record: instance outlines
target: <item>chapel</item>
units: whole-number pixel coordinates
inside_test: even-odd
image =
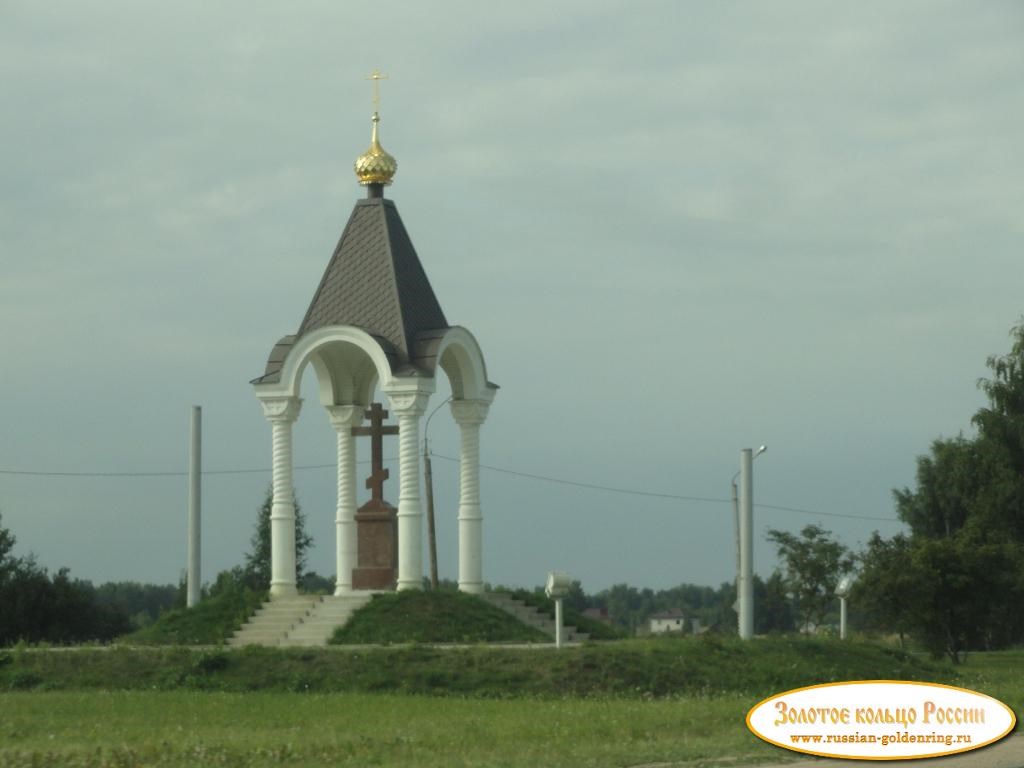
[[[292,427],[301,410],[300,385],[307,367],[313,368],[322,413],[337,432],[336,596],[381,589],[420,589],[423,583],[423,507],[421,496],[420,422],[435,392],[439,373],[447,377],[451,390],[450,413],[459,427],[458,578],[460,591],[482,593],[482,516],[479,485],[479,435],[498,387],[488,380],[483,354],[474,336],[465,327],[449,324],[394,202],[383,194],[396,175],[397,161],[380,145],[380,111],[374,109],[369,148],[354,161],[355,176],[367,195],[357,201],[296,332],[283,336],[271,349],[263,374],[251,382],[271,428],[273,465],[271,527],[271,601],[296,595]],[[380,433],[398,435],[399,462],[397,507],[384,500],[383,482],[389,475],[379,464]],[[357,508],[356,436],[372,436],[375,466],[365,485],[372,491],[372,500]],[[397,420],[397,427],[383,427],[384,413]],[[382,393],[387,402],[374,404],[375,391]],[[375,88],[381,75],[373,73]]]

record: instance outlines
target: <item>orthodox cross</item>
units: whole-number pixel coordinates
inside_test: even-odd
[[[380,99],[379,86],[379,81],[388,78],[388,74],[383,74],[376,68],[366,79],[373,82],[373,105],[376,112],[379,108]]]
[[[366,487],[372,491],[372,501],[383,502],[383,482],[389,478],[389,470],[383,467],[383,435],[395,435],[399,433],[398,425],[384,426],[383,421],[389,416],[388,411],[384,410],[380,403],[373,403],[365,413],[365,418],[369,419],[371,425],[367,427],[352,427],[352,436],[362,436],[369,435],[371,439],[371,461],[372,469],[371,474],[366,481]]]

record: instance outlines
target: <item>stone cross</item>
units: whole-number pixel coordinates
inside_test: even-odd
[[[373,403],[365,413],[365,417],[371,422],[369,427],[352,427],[352,436],[362,436],[369,435],[371,439],[371,474],[366,481],[366,487],[372,491],[372,501],[383,502],[383,482],[389,478],[389,470],[383,467],[383,435],[396,435],[400,432],[398,426],[384,426],[383,421],[389,416],[388,411],[384,410],[380,403]]]

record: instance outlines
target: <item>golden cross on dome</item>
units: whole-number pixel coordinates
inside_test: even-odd
[[[373,99],[372,99],[375,111],[379,110],[380,97],[379,86],[379,80],[388,79],[388,75],[380,72],[379,69],[375,69],[366,79],[373,82]]]

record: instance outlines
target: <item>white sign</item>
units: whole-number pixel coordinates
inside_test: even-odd
[[[941,756],[977,749],[999,740],[1013,730],[1016,720],[1013,710],[994,698],[962,688],[937,684],[893,681],[858,681],[818,685],[777,694],[759,703],[749,711],[746,721],[751,731],[765,741],[792,751],[837,758],[892,760]]]

